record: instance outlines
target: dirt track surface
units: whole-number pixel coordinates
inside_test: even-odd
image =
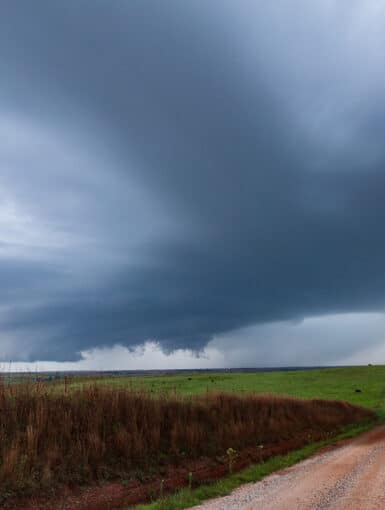
[[[322,453],[297,464],[290,468],[277,472],[256,483],[244,485],[234,491],[228,496],[212,500],[195,507],[194,510],[324,510],[385,510],[385,427],[379,427],[355,439],[341,447]]]

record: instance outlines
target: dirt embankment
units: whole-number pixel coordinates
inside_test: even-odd
[[[147,481],[134,480],[127,483],[118,482],[104,483],[85,488],[71,487],[61,488],[51,497],[47,494],[38,497],[10,499],[1,505],[2,510],[105,510],[120,509],[124,505],[132,505],[157,499],[161,493],[166,494],[188,485],[190,472],[192,475],[193,487],[221,478],[229,473],[229,464],[227,456],[219,456],[214,459],[206,458],[188,462],[182,465],[169,467],[162,477],[158,475]],[[326,438],[328,434],[308,430],[292,439],[273,444],[266,444],[262,449],[257,446],[239,451],[233,465],[233,471],[237,471],[250,465],[280,454],[285,454],[306,444]]]

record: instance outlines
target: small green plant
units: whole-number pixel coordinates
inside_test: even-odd
[[[189,472],[188,477],[188,485],[190,490],[192,489],[193,477],[193,473],[191,472]]]
[[[257,447],[259,450],[259,462],[262,463],[263,461],[263,450],[264,446],[263,444],[259,444]]]
[[[232,448],[228,448],[226,452],[229,462],[229,473],[232,474],[233,469],[233,465],[235,460],[237,456],[237,452],[236,450]]]
[[[165,481],[163,478],[160,483],[160,499],[163,499],[164,495],[164,485]]]

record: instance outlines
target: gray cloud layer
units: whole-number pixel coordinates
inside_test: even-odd
[[[3,1],[0,8],[0,166],[0,321],[4,358],[73,360],[80,350],[112,344],[136,345],[154,337],[167,349],[203,347],[213,336],[250,325],[330,313],[383,310],[385,298],[385,241],[381,230],[385,220],[385,104],[384,37],[385,4],[365,5],[360,2],[273,2],[171,2],[43,1]]]

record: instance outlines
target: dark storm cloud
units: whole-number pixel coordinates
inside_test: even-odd
[[[2,2],[0,21],[0,140],[2,237],[0,274],[4,281],[0,298],[2,332],[15,339],[13,352],[7,344],[3,356],[36,359],[72,359],[81,349],[118,343],[134,345],[155,337],[167,350],[182,346],[200,350],[213,335],[255,324],[336,312],[382,310],[385,299],[385,241],[381,231],[385,220],[384,72],[380,66],[385,54],[383,36],[376,20],[385,18],[384,12],[372,12],[356,3],[315,2],[311,12],[305,3],[281,2],[269,7],[247,1],[219,4],[206,2],[39,2]]]

